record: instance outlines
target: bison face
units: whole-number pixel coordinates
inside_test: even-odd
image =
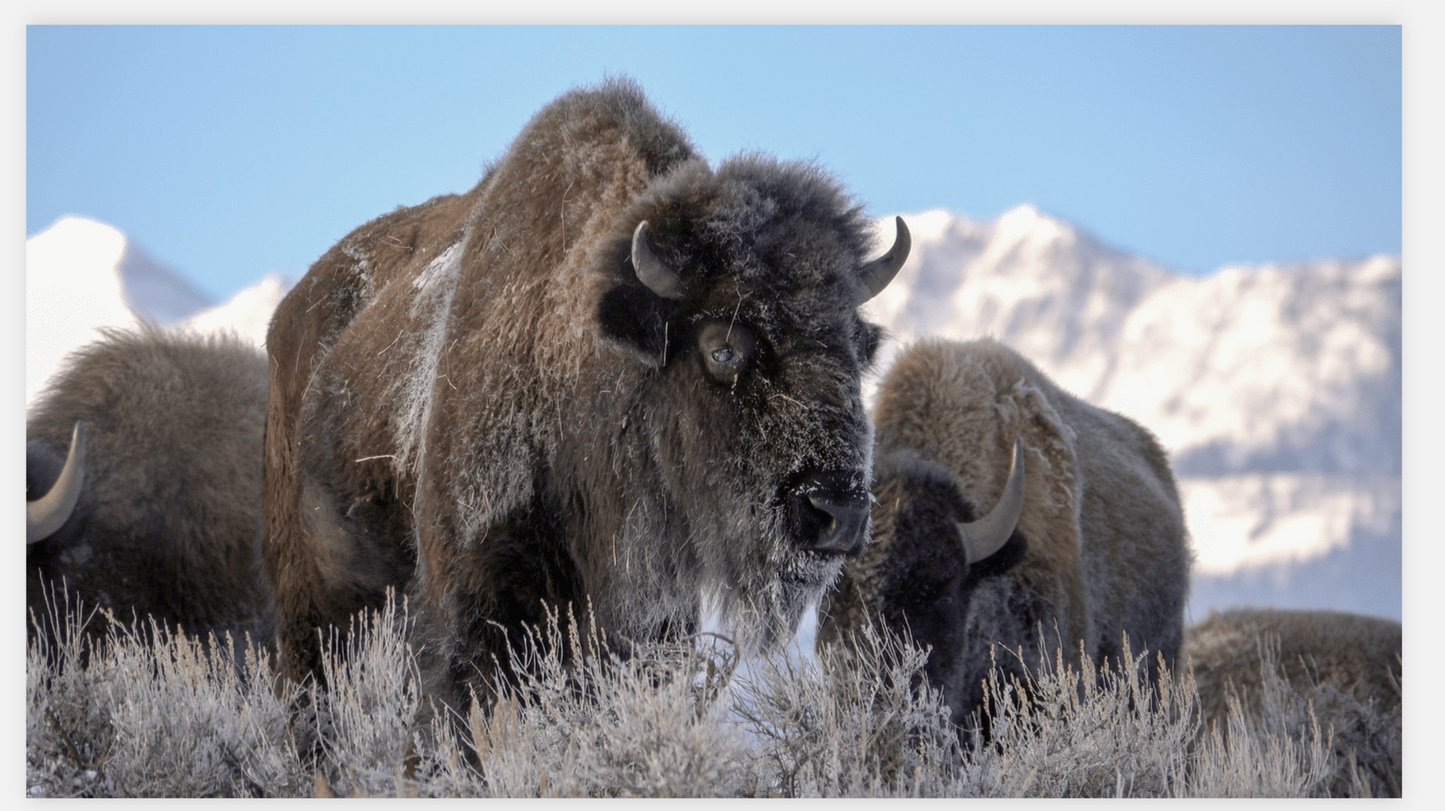
[[[1033,616],[1038,612],[1020,610],[1019,601],[1028,598],[1017,591],[1009,574],[1023,559],[1028,545],[1017,529],[1023,501],[1024,466],[1021,442],[1017,442],[1003,496],[988,514],[978,518],[978,509],[964,497],[949,471],[911,451],[883,452],[876,469],[873,545],[850,567],[840,588],[830,596],[819,639],[837,641],[846,626],[876,614],[893,631],[909,635],[920,648],[931,648],[924,671],[931,685],[942,690],[953,709],[953,721],[960,726],[982,697],[980,685],[990,663],[989,644],[996,639],[1024,639],[1031,629],[1012,625],[1018,616]]]
[[[632,351],[650,370],[644,395],[628,417],[642,420],[665,509],[673,518],[664,556],[685,549],[703,609],[748,646],[766,648],[792,636],[803,613],[837,577],[846,558],[859,552],[868,539],[872,429],[862,403],[860,380],[877,352],[881,329],[859,318],[857,306],[883,287],[906,259],[909,237],[900,219],[895,248],[879,260],[865,262],[866,240],[858,210],[787,199],[800,189],[768,187],[768,166],[753,165],[713,194],[673,194],[666,205],[645,206],[629,244],[614,251],[620,282],[603,297],[600,318],[604,336]]]
[[[859,380],[876,347],[876,328],[852,316],[804,337],[795,329],[778,329],[763,307],[745,300],[732,302],[735,314],[706,309],[683,331],[682,345],[660,372],[656,395],[662,404],[650,426],[661,480],[686,529],[685,541],[700,564],[705,608],[722,615],[724,627],[747,638],[756,630],[764,647],[791,634],[803,612],[836,577],[846,556],[857,554],[866,541],[869,523],[869,479],[872,433],[861,400]]]

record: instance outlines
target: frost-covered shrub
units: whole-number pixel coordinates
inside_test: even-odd
[[[27,757],[29,792],[32,796],[118,796],[181,797],[297,795],[308,787],[287,728],[292,692],[280,687],[266,652],[248,645],[241,663],[230,657],[231,640],[201,639],[171,632],[154,622],[142,629],[104,616],[90,620],[109,624],[103,637],[80,633],[81,623],[72,621],[65,633],[31,641],[27,653]]]
[[[1323,777],[1310,791],[1310,796],[1397,797],[1402,795],[1402,714],[1399,654],[1387,661],[1375,661],[1378,673],[1369,674],[1368,683],[1351,682],[1347,673],[1306,653],[1287,663],[1281,638],[1275,633],[1238,634],[1225,660],[1223,646],[1216,645],[1205,651],[1195,651],[1194,664],[1200,666],[1202,733],[1228,741],[1241,739],[1241,750],[1262,739],[1276,739],[1279,747],[1299,747],[1307,740],[1321,734],[1330,742]]]
[[[876,627],[866,626],[845,644],[822,646],[814,659],[794,657],[758,662],[736,688],[733,710],[758,740],[764,780],[770,791],[785,796],[933,796],[951,794],[952,776],[961,754],[946,706],[920,676],[926,653]]]
[[[587,622],[558,614],[513,647],[515,680],[459,717],[425,701],[403,607],[359,616],[343,641],[329,640],[323,659],[328,689],[299,689],[277,679],[267,653],[250,648],[240,664],[187,636],[110,622],[98,641],[71,630],[27,646],[27,789],[32,796],[656,796],[830,797],[1295,796],[1379,793],[1358,767],[1341,781],[1320,695],[1304,698],[1274,672],[1262,672],[1262,715],[1233,700],[1224,723],[1203,729],[1193,675],[1162,670],[1157,685],[1143,679],[1144,657],[1126,653],[1117,664],[1065,666],[1060,655],[1046,672],[1006,678],[996,669],[987,681],[989,738],[960,741],[938,694],[919,675],[928,651],[871,628],[845,645],[823,647],[815,653],[740,663],[727,639],[710,635],[613,651]],[[1360,716],[1388,742],[1391,723],[1398,742],[1398,719]]]

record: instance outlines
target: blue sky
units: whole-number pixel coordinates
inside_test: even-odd
[[[29,27],[26,31],[26,234],[34,234],[64,214],[82,214],[114,225],[219,300],[270,271],[294,277],[348,230],[392,208],[469,188],[538,107],[571,86],[596,82],[609,72],[631,74],[713,161],[744,149],[817,160],[838,175],[873,215],[941,208],[988,219],[1019,203],[1033,203],[1116,246],[1182,272],[1209,272],[1223,264],[1401,252],[1402,128],[1400,27],[469,27],[465,28]]]

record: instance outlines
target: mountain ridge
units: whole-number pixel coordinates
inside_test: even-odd
[[[878,364],[884,370],[899,347],[924,334],[961,340],[988,335],[1027,355],[1064,388],[1089,401],[1138,419],[1160,436],[1183,474],[1212,475],[1259,470],[1369,471],[1399,475],[1401,262],[1388,256],[1247,268],[1234,264],[1201,278],[1179,274],[1111,248],[1030,206],[1018,206],[990,225],[936,210],[904,218],[919,223],[910,260],[892,285],[869,304],[869,314],[895,337]],[[1359,435],[1362,415],[1382,429]]]
[[[865,313],[891,334],[864,388],[868,397],[900,348],[923,335],[963,340],[988,335],[1015,347],[1065,388],[1088,401],[1130,417],[1155,432],[1171,455],[1197,556],[1190,615],[1231,604],[1327,607],[1401,617],[1401,259],[1391,256],[1226,267],[1205,276],[1181,275],[1111,246],[1032,205],[1021,205],[991,221],[975,220],[939,209],[903,215],[913,235],[913,251],[893,283],[865,305]],[[96,222],[63,220],[27,241],[27,401],[65,351],[95,337],[98,326],[129,326],[142,316],[199,331],[230,329],[261,346],[271,313],[290,286],[274,274],[210,307],[183,296],[167,298],[167,284],[138,284],[134,256],[145,256],[117,230]],[[879,234],[892,235],[892,216],[880,221]]]

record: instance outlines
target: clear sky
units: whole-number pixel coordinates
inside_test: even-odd
[[[1402,88],[1401,27],[200,27],[29,27],[25,36],[26,234],[35,234],[66,213],[109,222],[218,300],[272,271],[294,278],[348,230],[395,207],[470,188],[536,109],[563,91],[617,73],[634,76],[657,105],[684,125],[704,155],[715,161],[743,149],[817,160],[838,175],[873,215],[939,208],[987,219],[1023,202],[1070,221],[1107,243],[1176,270],[1202,274],[1222,265],[1401,252]]]

